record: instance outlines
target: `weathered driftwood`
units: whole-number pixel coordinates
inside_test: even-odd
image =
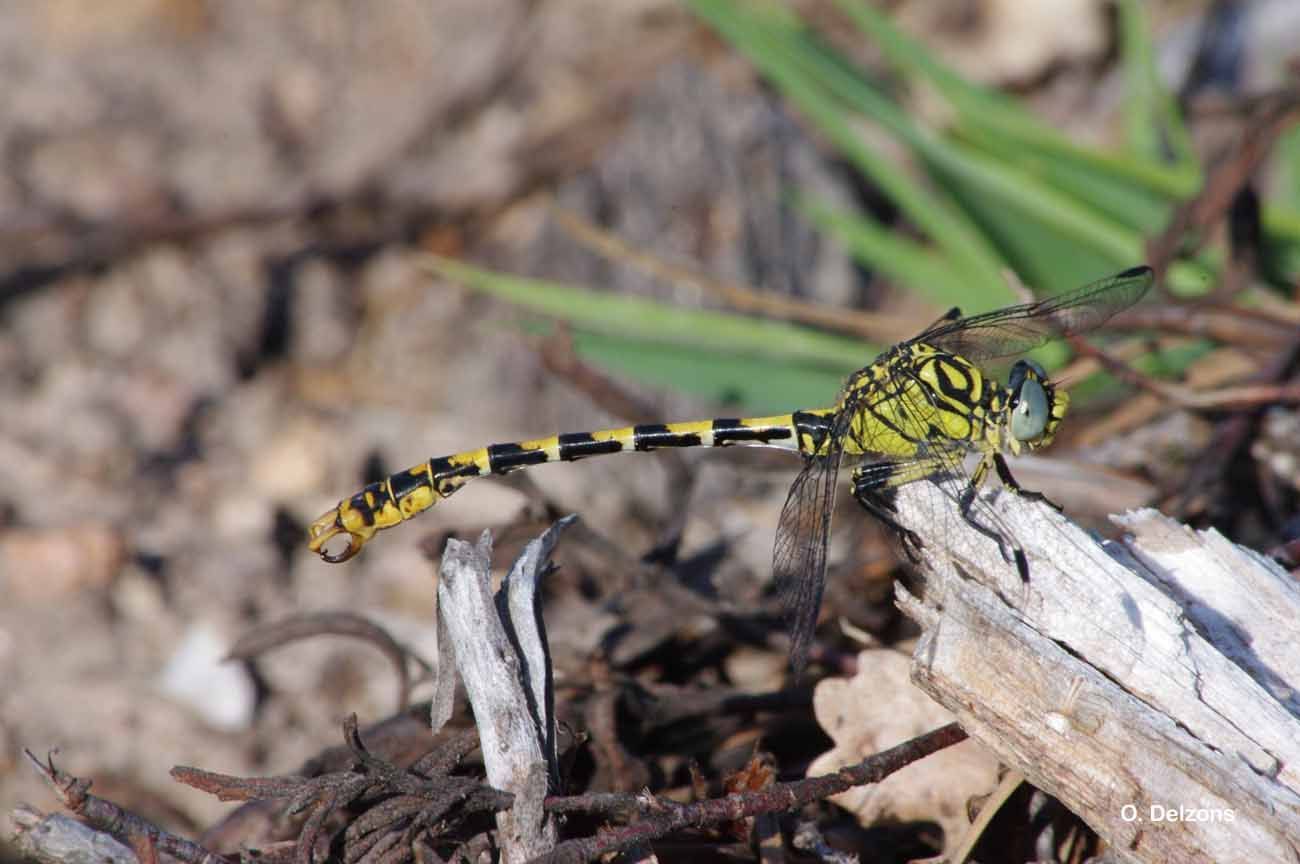
[[[1104,546],[1050,507],[999,490],[983,500],[1026,549],[1031,577],[1025,584],[991,539],[968,527],[939,487],[925,483],[905,488],[898,498],[900,520],[926,539],[920,562],[927,581],[919,597],[899,587],[896,602],[925,630],[913,657],[913,679],[957,716],[964,728],[1037,786],[1057,796],[1113,846],[1118,860],[1148,862],[1300,862],[1300,586],[1272,562],[1224,540],[1217,532],[1194,532],[1147,509],[1115,518],[1131,537]]]
[[[463,682],[475,717],[488,781],[493,787],[514,794],[513,807],[497,816],[498,833],[504,862],[522,862],[551,851],[557,839],[554,824],[542,807],[551,778],[556,776],[553,698],[550,665],[536,592],[559,534],[574,517],[568,517],[529,544],[511,570],[494,600],[491,590],[491,536],[485,531],[476,545],[449,539],[442,561],[438,588],[439,654],[438,684],[431,713],[435,732],[450,716],[457,672]]]
[[[45,864],[136,864],[137,858],[132,849],[105,832],[97,830],[73,817],[62,813],[43,814],[29,807],[20,805],[12,811],[11,815],[15,830],[12,840],[15,850],[27,859]]]

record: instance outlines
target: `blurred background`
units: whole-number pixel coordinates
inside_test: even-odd
[[[60,768],[94,779],[96,792],[180,832],[195,834],[229,808],[167,777],[175,763],[243,775],[288,772],[337,738],[346,713],[372,723],[393,711],[400,686],[383,654],[353,640],[317,638],[221,665],[240,635],[294,613],[361,611],[420,656],[433,657],[434,572],[421,545],[492,528],[501,565],[557,513],[578,512],[584,522],[564,542],[546,606],[560,682],[580,728],[584,699],[711,689],[780,690],[787,668],[770,578],[772,530],[798,462],[780,454],[729,451],[614,457],[474,483],[421,520],[377,538],[354,562],[332,567],[306,552],[305,526],[365,483],[435,455],[569,430],[829,406],[844,375],[956,304],[973,313],[1068,289],[1146,261],[1161,277],[1145,308],[1100,335],[1142,380],[1123,388],[1059,345],[1042,355],[1078,395],[1060,444],[1016,475],[1103,531],[1107,513],[1149,503],[1284,559],[1296,536],[1300,136],[1295,135],[1300,6],[1289,0],[1102,2],[1087,0],[755,4],[734,0],[392,0],[384,3],[185,0],[11,0],[0,11],[0,674],[0,810],[54,801],[21,753],[60,748]],[[876,524],[849,505],[838,509],[817,674],[852,672],[855,645],[907,645],[889,587],[905,570]],[[814,721],[805,692],[779,726],[748,722],[628,749],[621,775],[595,756],[589,788],[673,788],[692,759],[712,778],[761,738],[792,777],[833,744]],[[943,842],[919,829],[898,847],[937,850]]]

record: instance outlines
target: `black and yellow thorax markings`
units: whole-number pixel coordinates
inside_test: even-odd
[[[825,450],[831,408],[758,418],[727,418],[667,424],[647,424],[590,432],[571,433],[531,440],[498,444],[433,459],[369,485],[312,525],[310,547],[332,562],[353,556],[375,532],[400,524],[454,493],[471,479],[491,474],[499,475],[544,463],[577,461],[588,457],[626,452],[647,452],[663,448],[714,447],[737,445],[770,446],[813,454]],[[349,534],[349,548],[340,553],[325,552],[325,543],[339,534]]]
[[[921,343],[905,345],[885,354],[853,378],[840,403],[856,400],[860,406],[845,442],[845,453],[870,453],[890,457],[911,458],[924,446],[960,444],[979,449],[1001,449],[1004,445],[1005,415],[1012,394],[1000,384],[989,379],[978,367],[961,357]]]

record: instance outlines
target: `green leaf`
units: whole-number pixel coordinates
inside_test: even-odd
[[[786,323],[709,310],[683,308],[640,297],[594,291],[556,283],[488,271],[451,259],[428,255],[422,258],[429,270],[442,277],[587,330],[629,339],[675,346],[706,348],[710,351],[817,365],[836,371],[861,367],[878,351],[861,342]]]
[[[1263,239],[1264,253],[1262,267],[1269,279],[1278,285],[1289,286],[1300,280],[1300,213],[1285,207],[1266,207],[1261,215],[1265,233]]]
[[[853,366],[844,366],[837,369],[794,363],[778,358],[727,353],[696,346],[689,347],[585,331],[573,331],[574,345],[579,354],[594,364],[649,385],[674,389],[693,394],[746,415],[778,413],[832,406],[845,377],[858,367],[867,364],[874,355],[866,350]]]
[[[1049,186],[1087,206],[1101,216],[1123,227],[1145,235],[1153,234],[1163,229],[1171,216],[1175,199],[1112,169],[1110,165],[1091,160],[1071,158],[1071,154],[1051,153],[1032,147],[1027,147],[1005,135],[985,128],[972,127],[958,130],[959,135],[990,158],[1000,158],[1009,153],[1015,154],[1017,168]]]
[[[881,226],[873,220],[856,215],[837,211],[811,200],[798,199],[799,208],[813,223],[840,242],[857,261],[885,273],[900,284],[909,286],[937,307],[946,308],[965,303],[987,301],[987,305],[994,305],[1006,299],[1007,292],[1001,289],[991,296],[979,297],[978,285],[974,286],[938,252]]]
[[[1126,77],[1125,124],[1130,150],[1145,160],[1153,162],[1168,161],[1183,165],[1198,164],[1195,151],[1174,99],[1160,80],[1153,39],[1148,26],[1145,4],[1140,0],[1121,0],[1118,4],[1121,57]]]
[[[805,29],[789,23],[783,16],[758,14],[759,6],[740,6],[720,0],[687,0],[687,5],[748,56],[770,81],[867,177],[964,272],[969,283],[981,283],[991,292],[1001,281],[1001,264],[995,251],[962,214],[912,180],[896,166],[867,145],[848,121],[844,92],[855,92],[854,105],[902,136],[913,138],[921,134],[889,99],[866,84],[835,55],[810,40]],[[839,84],[831,87],[828,78]]]
[[[1003,141],[1008,153],[1019,154],[1033,153],[1053,161],[1062,161],[1093,169],[1118,179],[1124,179],[1171,199],[1181,199],[1196,193],[1201,181],[1199,167],[1194,160],[1187,164],[1167,165],[1161,160],[1150,161],[1127,156],[1122,158],[1080,147],[1001,92],[969,82],[933,56],[925,45],[909,37],[895,26],[884,13],[862,0],[839,0],[839,5],[866,37],[876,45],[895,69],[910,79],[929,83],[948,100],[957,113],[955,129],[958,135],[980,133],[996,136]]]
[[[1294,212],[1300,212],[1300,124],[1282,135],[1278,142],[1275,157],[1279,164],[1284,182],[1279,183],[1280,191],[1278,203]]]
[[[1041,261],[1034,277],[1041,280],[1050,275],[1042,271],[1050,259],[1049,253],[1036,254],[1021,240],[1013,248],[1006,245],[1019,229],[1055,233],[1061,243],[1077,244],[1079,253],[1105,263],[1102,269],[1120,269],[1142,259],[1142,239],[1136,231],[1110,220],[1064,193],[1040,181],[1030,173],[974,150],[946,143],[928,148],[925,154],[932,168],[943,175],[947,184],[961,187],[961,199],[968,212],[979,212],[981,224],[990,227],[997,224],[997,238],[1004,249],[1016,248],[1021,257]]]
[[[1135,231],[1100,214],[1020,169],[921,127],[827,49],[800,32],[784,57],[814,84],[878,122],[919,154],[976,221],[1006,247],[1008,239],[1017,239],[1012,260],[1037,260],[1032,276],[1042,284],[1048,284],[1048,253],[1035,254],[1033,246],[1016,237],[1021,224],[1031,221],[1059,235],[1052,256],[1069,243],[1081,248],[1081,256],[1101,263],[1100,270],[1126,267],[1142,258],[1141,238]],[[985,241],[963,247],[971,223],[961,219],[962,232],[940,244],[954,260],[969,260],[963,251],[976,245],[981,249],[988,248]],[[1011,299],[1000,277],[979,287],[981,294]]]

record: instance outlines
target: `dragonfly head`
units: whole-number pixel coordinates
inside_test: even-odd
[[[1019,452],[1021,446],[1036,450],[1050,443],[1068,407],[1068,394],[1058,390],[1048,379],[1043,367],[1031,360],[1020,360],[1013,365],[1007,385],[1011,395],[1008,407],[1007,423],[1008,441],[1012,452]]]

